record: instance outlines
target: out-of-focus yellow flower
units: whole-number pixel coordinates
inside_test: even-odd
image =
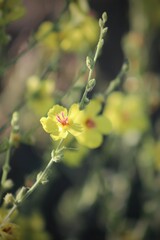
[[[26,94],[27,102],[29,106],[34,112],[40,116],[45,115],[48,110],[54,103],[53,94],[55,88],[55,84],[53,80],[52,79],[40,80],[38,76],[34,75],[36,76],[31,76],[27,81],[27,92]]]
[[[138,33],[133,31],[130,31],[128,34],[123,37],[122,44],[123,48],[125,53],[128,57],[130,61],[130,64],[129,73],[133,75],[135,79],[137,73],[139,75],[141,67],[141,63],[143,62],[142,57],[143,56],[142,51],[144,45],[144,41],[145,41],[142,33]]]
[[[70,3],[69,7],[69,11],[61,17],[58,27],[58,31],[55,31],[54,27],[54,23],[47,21],[42,23],[39,28],[35,35],[36,39],[47,49],[54,52],[58,52],[60,50],[66,52],[83,53],[94,47],[97,42],[99,35],[99,29],[98,20],[94,16],[90,15],[89,11],[89,7],[87,1],[83,1],[83,4],[81,4],[82,1],[78,3]]]
[[[78,117],[80,113],[79,106],[78,104],[74,104],[70,107],[69,111],[65,108],[63,106],[57,105],[54,106],[49,110],[48,115],[47,117],[42,117],[40,120],[41,123],[45,131],[50,134],[51,138],[56,141],[56,140],[63,139],[67,137],[68,133],[72,134],[74,136],[80,135],[82,131],[82,127],[81,124],[77,122],[77,117]]]
[[[54,29],[54,25],[53,23],[49,21],[46,21],[42,23],[39,28],[35,35],[36,40],[40,42],[40,44],[42,44],[46,47],[51,51],[57,52],[59,49],[59,36],[58,32],[56,32],[52,29]]]
[[[111,130],[111,124],[107,117],[106,117],[102,114],[98,115],[101,110],[102,106],[101,107],[101,102],[95,99],[96,100],[91,100],[90,102],[84,110],[79,115],[79,121],[83,126],[84,131],[79,135],[76,138],[79,143],[90,148],[95,148],[99,147],[102,143],[103,139],[103,134],[105,135],[109,133]]]
[[[17,222],[20,227],[20,232],[21,236],[20,240],[47,240],[51,239],[48,232],[47,232],[45,228],[45,224],[44,220],[42,216],[39,212],[34,212],[29,216],[25,216],[19,215],[17,219]]]
[[[3,240],[20,240],[19,231],[19,227],[15,224],[7,222],[8,223],[3,224],[5,225],[0,226],[0,239]]]
[[[18,225],[10,222],[8,221],[2,224],[2,222],[7,213],[6,209],[2,208],[0,210],[0,239],[3,240],[18,240],[22,239],[20,237],[20,230]]]
[[[76,25],[74,25],[70,23],[63,23],[63,28],[60,34],[60,40],[61,38],[60,45],[60,46],[63,51],[72,52],[77,52],[81,53],[82,52],[86,52],[88,49],[93,47],[97,43],[99,31],[98,22],[94,17],[84,15],[82,20]]]
[[[145,105],[141,98],[137,95],[132,94],[126,95],[120,92],[114,92],[108,97],[106,106],[104,112],[105,116],[109,118],[112,123],[113,131],[118,134],[122,134],[127,133],[131,131],[138,131],[142,132],[146,131],[149,127],[149,121],[147,117],[147,115],[145,111]]]
[[[69,14],[66,16],[65,14],[60,23],[60,37],[61,41],[60,42],[60,46],[63,51],[81,53],[83,53],[87,51],[95,46],[98,40],[99,34],[99,27],[98,20],[92,15],[91,14],[89,6],[88,1],[84,0],[80,0],[76,2],[71,2],[69,5]]]

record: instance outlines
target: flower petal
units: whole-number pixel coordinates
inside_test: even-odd
[[[50,118],[48,118],[42,117],[40,120],[41,123],[44,129],[47,133],[58,134],[58,128],[56,123]]]
[[[66,138],[68,134],[68,132],[66,131],[62,131],[64,132],[59,132],[58,134],[54,135],[55,134],[50,134],[51,138],[55,141]]]
[[[95,148],[99,147],[102,143],[103,139],[102,134],[100,134],[97,130],[93,129],[91,130],[87,130],[81,134],[77,136],[76,137],[77,141],[81,144],[90,148]]]
[[[85,110],[89,116],[94,116],[100,112],[101,108],[101,102],[97,100],[91,100],[89,104],[87,105]]]
[[[111,131],[112,127],[111,123],[105,116],[101,115],[99,117],[98,115],[95,119],[94,117],[94,121],[96,122],[97,129],[103,134],[107,134]]]
[[[79,104],[74,104],[70,107],[68,115],[69,119],[74,119],[72,120],[76,119],[76,118],[80,112],[79,108]]]
[[[71,128],[68,128],[68,132],[70,132],[73,136],[77,136],[82,133],[82,126],[80,124],[74,123],[69,127]]]
[[[67,115],[67,109],[62,106],[58,105],[54,105],[56,106],[52,106],[54,107],[50,109],[48,113],[48,116],[53,118],[53,117],[62,112],[64,112],[65,115]]]

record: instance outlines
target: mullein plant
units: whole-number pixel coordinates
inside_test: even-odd
[[[100,33],[98,42],[94,56],[86,58],[86,65],[88,69],[88,79],[82,96],[79,102],[71,104],[69,107],[59,104],[54,105],[48,110],[47,116],[41,117],[40,122],[45,132],[50,135],[53,142],[53,148],[51,152],[51,157],[44,169],[37,174],[36,180],[31,187],[22,186],[14,197],[10,192],[5,195],[3,205],[10,206],[9,210],[5,210],[0,219],[0,239],[19,239],[18,232],[18,226],[12,223],[12,218],[16,213],[18,209],[31,194],[39,187],[49,181],[49,172],[54,164],[62,159],[65,151],[69,149],[67,145],[67,141],[63,141],[71,137],[76,139],[76,141],[81,145],[93,149],[101,146],[103,140],[103,136],[109,134],[112,128],[112,125],[106,114],[102,112],[103,102],[101,98],[95,97],[90,100],[88,96],[93,89],[96,83],[94,76],[94,70],[97,59],[102,49],[104,42],[104,38],[107,31],[105,24],[107,20],[107,14],[104,12],[101,19],[99,21]],[[8,174],[10,169],[10,165],[9,161],[12,147],[17,147],[21,140],[19,125],[18,121],[19,121],[18,113],[16,111],[12,117],[11,124],[12,128],[7,148],[7,152],[2,173],[1,186],[2,196],[13,183],[8,178]],[[33,95],[39,81],[34,75],[35,85],[30,84],[30,89],[33,90]],[[43,94],[43,87],[42,90],[42,96]]]

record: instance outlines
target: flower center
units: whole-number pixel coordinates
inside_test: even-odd
[[[91,119],[87,119],[85,123],[85,125],[89,128],[94,128],[96,126],[95,122]]]
[[[64,112],[59,113],[61,114],[56,115],[56,118],[58,122],[62,124],[62,126],[65,126],[69,124],[68,117],[69,116],[65,116],[64,113]]]
[[[12,230],[11,226],[7,226],[9,227],[4,227],[2,230],[2,231],[11,235],[12,234]]]
[[[122,118],[124,121],[125,122],[129,122],[131,117],[130,118],[130,114],[126,111],[122,112]]]

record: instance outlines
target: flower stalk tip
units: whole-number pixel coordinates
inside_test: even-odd
[[[88,103],[88,98],[87,98],[88,92],[94,89],[93,88],[95,85],[95,79],[94,81],[94,85],[91,89],[90,86],[90,82],[92,78],[93,73],[95,65],[96,62],[99,55],[104,44],[104,37],[108,29],[109,28],[105,27],[105,24],[107,20],[107,15],[105,12],[102,14],[102,18],[99,19],[100,34],[95,53],[93,58],[91,58],[87,56],[86,60],[86,64],[89,70],[88,79],[87,84],[81,99],[80,101],[79,108],[81,110],[83,110]],[[89,91],[87,90],[89,89]],[[87,102],[86,100],[87,99]]]

